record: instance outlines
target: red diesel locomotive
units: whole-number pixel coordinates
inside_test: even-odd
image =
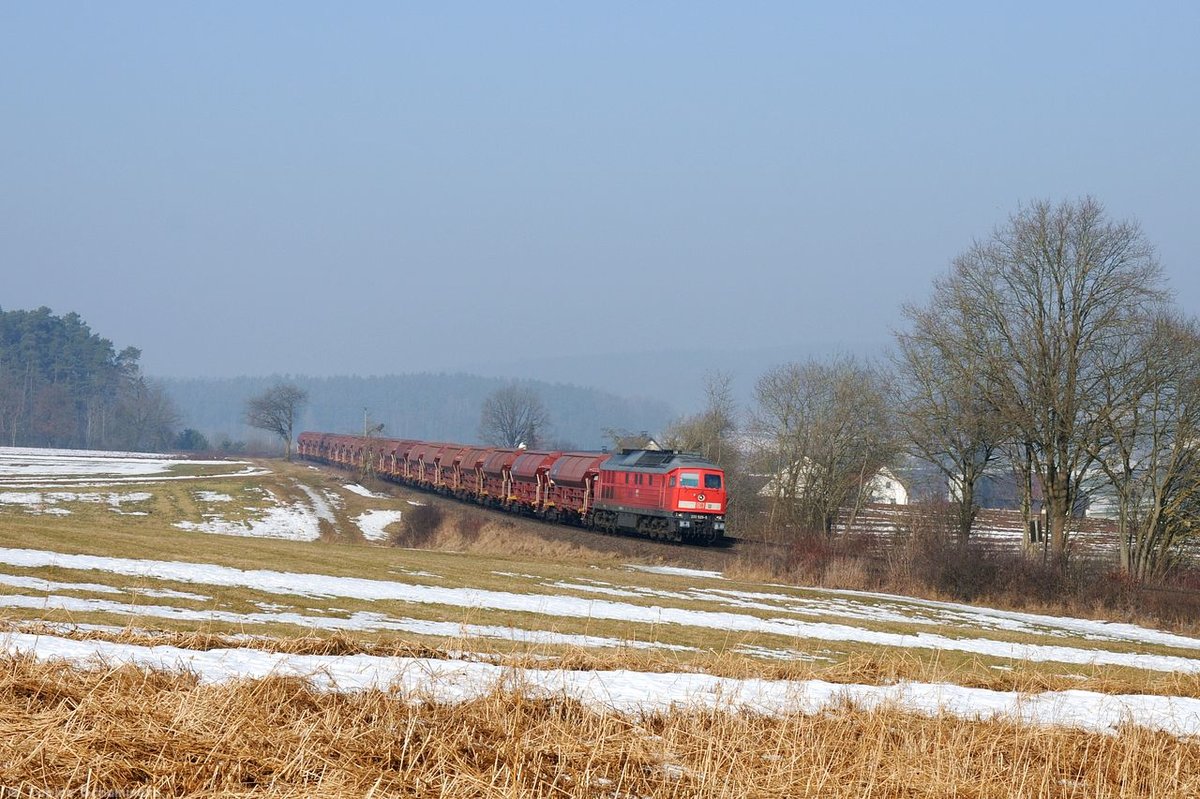
[[[359,469],[369,466],[380,478],[508,511],[612,533],[633,533],[661,540],[702,544],[717,544],[724,540],[726,499],[724,473],[719,467],[697,455],[666,450],[623,450],[619,453],[540,451],[306,432],[299,436],[298,454],[304,459]]]

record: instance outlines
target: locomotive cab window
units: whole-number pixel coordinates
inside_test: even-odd
[[[722,479],[720,474],[705,474],[704,479],[704,487],[707,489],[720,489],[722,484]]]
[[[673,475],[669,479],[669,487],[673,489],[676,485],[676,479]]]
[[[680,484],[682,487],[693,488],[698,488],[700,484],[700,477],[699,473],[684,473],[680,475]]]

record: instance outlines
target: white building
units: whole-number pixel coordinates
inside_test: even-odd
[[[865,501],[869,503],[905,505],[909,504],[909,493],[907,488],[889,468],[883,466],[865,482]],[[777,496],[779,489],[779,481],[788,479],[790,475],[786,472],[772,476],[759,492],[760,496],[769,497]],[[807,474],[810,469],[808,458],[792,466],[797,472],[797,495],[802,493]]]

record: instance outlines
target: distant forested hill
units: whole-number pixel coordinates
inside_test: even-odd
[[[299,419],[298,429],[353,433],[363,429],[364,407],[372,423],[384,423],[383,436],[473,443],[479,439],[478,428],[483,400],[492,392],[514,381],[463,374],[407,374],[376,377],[243,377],[228,379],[166,379],[161,382],[181,413],[182,425],[204,431],[216,445],[224,435],[234,439],[258,439],[263,435],[243,426],[242,417],[246,399],[283,379],[309,391],[309,400]],[[549,445],[559,447],[598,448],[608,443],[603,432],[609,428],[658,432],[670,422],[674,411],[660,401],[628,399],[591,388],[534,381],[518,381],[536,392],[549,412],[551,425],[545,434]]]

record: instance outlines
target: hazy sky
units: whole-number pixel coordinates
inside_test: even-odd
[[[985,236],[1024,201],[1096,195],[1114,216],[1139,219],[1186,311],[1200,313],[1200,3],[701,3],[0,3],[0,307],[74,310],[118,346],[140,346],[146,371],[159,375],[392,373],[578,353],[720,348],[863,349],[886,344],[901,301],[926,297],[931,279],[976,237]]]

